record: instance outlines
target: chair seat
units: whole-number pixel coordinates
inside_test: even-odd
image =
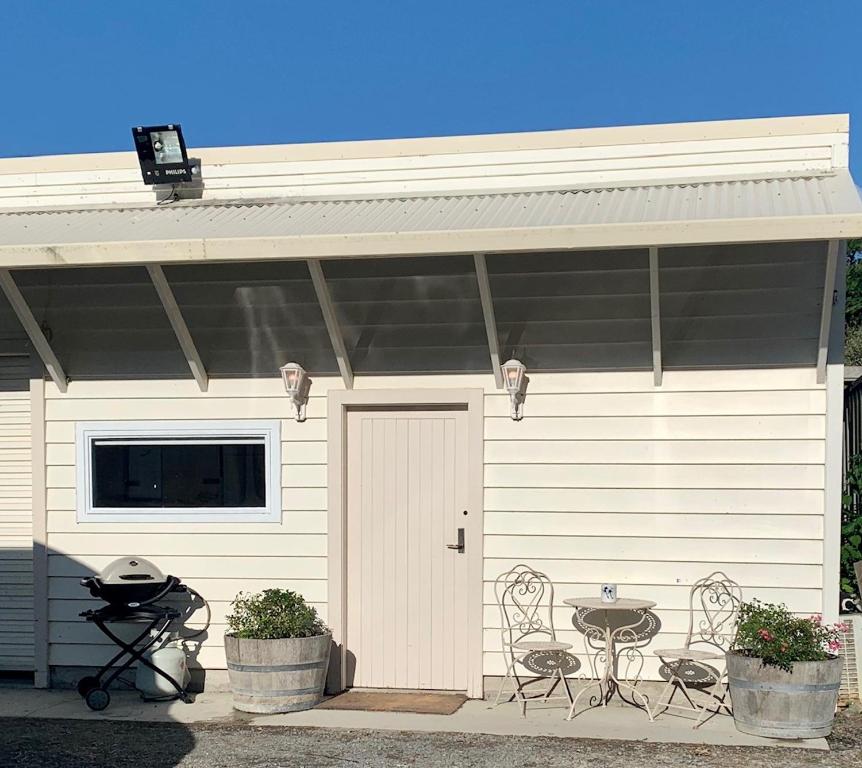
[[[713,660],[724,658],[724,654],[719,652],[688,648],[677,648],[673,649],[658,649],[653,652],[656,657],[690,661]]]
[[[513,647],[519,650],[530,651],[562,651],[572,649],[572,644],[554,641],[534,641],[526,640],[513,643]]]

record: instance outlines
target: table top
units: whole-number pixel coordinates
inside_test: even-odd
[[[563,602],[568,605],[577,608],[586,608],[600,610],[626,610],[630,611],[635,610],[647,610],[655,607],[656,603],[652,601],[639,599],[627,598],[619,598],[614,603],[603,602],[600,597],[576,597],[564,599]]]

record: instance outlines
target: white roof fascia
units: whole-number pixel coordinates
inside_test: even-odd
[[[516,150],[611,146],[621,144],[638,144],[820,134],[849,133],[849,114],[839,114],[690,122],[454,136],[299,143],[292,144],[197,148],[190,147],[187,154],[201,159],[204,164],[260,163],[292,161],[399,157],[434,154],[510,151]],[[139,169],[134,151],[69,154],[0,159],[0,175],[48,172]]]
[[[0,246],[0,267],[13,268],[200,262],[346,258],[364,258],[378,256],[414,256],[467,253],[553,251],[644,247],[652,243],[659,247],[734,243],[857,238],[862,232],[862,214],[763,219],[709,220],[648,224],[634,223],[629,224],[509,229],[376,233],[353,235],[323,235],[268,238],[240,238],[60,244],[48,246]]]

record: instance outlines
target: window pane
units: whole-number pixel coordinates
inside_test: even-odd
[[[101,508],[257,508],[266,506],[265,449],[263,444],[222,444],[218,443],[174,444],[131,443],[115,444],[106,441],[93,444],[93,507]]]

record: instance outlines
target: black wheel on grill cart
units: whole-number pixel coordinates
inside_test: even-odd
[[[101,686],[100,685],[99,681],[96,677],[90,676],[85,676],[77,683],[77,691],[82,698],[87,696],[90,691]]]
[[[100,688],[93,688],[85,694],[85,704],[93,711],[101,711],[107,708],[110,703],[110,695],[107,690]]]

